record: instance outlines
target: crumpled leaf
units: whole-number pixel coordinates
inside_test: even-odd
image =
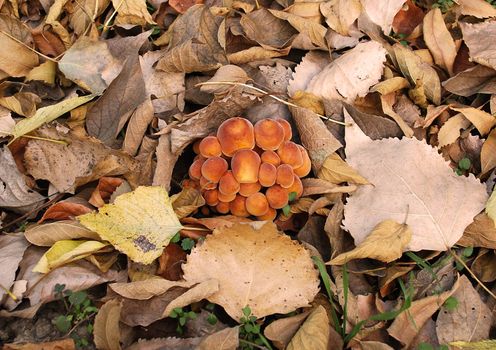
[[[328,348],[330,327],[327,312],[323,306],[319,304],[307,318],[303,324],[291,340],[286,349],[289,350],[327,350]]]
[[[496,130],[493,130],[488,136],[485,142],[483,143],[480,156],[481,158],[481,175],[487,174],[491,170],[496,167]]]
[[[182,227],[173,211],[167,192],[160,186],[148,187],[142,186],[131,192],[123,194],[116,198],[113,204],[107,204],[100,208],[98,213],[90,213],[78,217],[79,221],[86,227],[97,232],[102,239],[110,242],[115,248],[124,253],[133,261],[145,264],[150,264],[161,255],[164,247],[168,244],[170,240]]]
[[[108,245],[108,243],[104,243],[97,241],[73,240],[62,240],[55,243],[41,258],[35,267],[33,268],[33,272],[46,273],[58,267],[74,261],[82,259],[92,254],[97,252]]]
[[[194,285],[193,283],[182,281],[170,281],[156,276],[153,278],[132,282],[122,283],[113,283],[108,285],[114,292],[127,299],[142,300],[147,300],[160,295],[175,287],[179,287],[188,288]]]
[[[93,334],[95,346],[100,349],[113,350],[121,350],[120,341],[120,330],[119,323],[122,306],[122,302],[117,299],[112,299],[104,304],[100,309],[95,317]]]
[[[443,344],[455,341],[470,341],[474,342],[482,340],[488,339],[493,318],[491,309],[482,301],[478,293],[466,276],[462,275],[459,279],[459,286],[452,296],[458,301],[457,307],[453,310],[448,310],[445,306],[441,307],[439,314],[436,321],[436,332],[440,343]]]
[[[0,151],[0,207],[12,209],[23,213],[28,212],[37,204],[44,200],[43,196],[37,192],[34,191],[27,186],[24,177],[18,169],[12,154],[8,147],[3,147]]]
[[[214,278],[219,281],[219,291],[208,297],[209,301],[221,305],[231,317],[237,320],[243,317],[242,308],[248,305],[255,316],[259,318],[276,313],[287,313],[308,305],[318,291],[318,274],[314,267],[309,254],[304,248],[285,235],[281,235],[272,222],[262,222],[263,226],[257,225],[258,229],[248,224],[235,224],[228,228],[214,230],[213,234],[208,236],[203,244],[194,248],[188,258],[187,263],[183,265],[184,277],[185,281],[199,282]],[[286,283],[291,280],[291,284]]]
[[[65,240],[81,239],[98,240],[99,236],[94,232],[86,228],[74,220],[64,220],[55,222],[30,226],[26,230],[24,233],[26,239],[31,243],[38,246],[43,246],[50,247],[58,241]]]
[[[393,20],[395,16],[399,11],[402,7],[406,0],[387,0],[383,1],[367,0],[361,0],[364,11],[368,16],[370,20],[381,27],[384,34],[389,35],[391,31]]]
[[[460,7],[460,13],[464,15],[475,16],[473,17],[481,18],[496,17],[496,10],[491,4],[486,1],[482,0],[457,0],[457,2]]]
[[[357,247],[350,251],[341,254],[332,259],[328,264],[335,265],[342,265],[353,259],[369,258],[379,260],[388,263],[400,258],[405,249],[410,242],[412,235],[411,229],[405,224],[400,224],[393,220],[386,220],[377,224],[372,231],[368,235]]]
[[[172,196],[171,197],[171,202],[175,213],[179,219],[186,217],[193,213],[197,209],[205,205],[205,201],[199,190],[192,188],[183,188],[181,192]]]
[[[359,16],[362,10],[362,6],[359,0],[354,0],[350,1],[346,0],[339,0],[335,1],[320,2],[320,9],[325,18],[326,22],[329,26],[331,28],[338,33],[344,36],[348,36],[350,33],[350,28]]]
[[[457,244],[467,247],[482,247],[490,249],[496,249],[496,227],[493,219],[491,219],[486,213],[481,213],[475,217],[473,222],[468,226],[466,228],[463,235]]]
[[[16,272],[23,257],[24,252],[30,244],[28,243],[22,234],[2,234],[0,237],[0,266],[3,266],[0,270],[0,301],[2,300],[6,290],[10,290],[15,280]]]
[[[372,41],[360,43],[355,47],[333,61],[310,81],[306,89],[309,92],[326,99],[338,99],[353,102],[356,97],[362,97],[367,94],[371,86],[375,84],[380,80],[386,58],[386,51],[379,42]]]
[[[98,208],[103,206],[111,197],[116,190],[120,186],[126,181],[120,178],[108,177],[101,177],[98,182],[97,186],[92,193],[90,198],[88,201],[89,203]]]
[[[458,23],[462,31],[464,41],[469,49],[471,59],[476,62],[489,67],[496,69],[496,59],[494,55],[496,48],[496,41],[494,40],[496,37],[496,22],[492,21],[488,21],[474,24],[462,22]],[[484,37],[484,41],[480,39]]]
[[[79,215],[82,215],[90,212],[94,209],[84,198],[76,197],[70,197],[64,200],[58,202],[52,205],[47,209],[38,223],[42,223],[46,220],[66,220],[71,219]]]
[[[465,129],[471,125],[470,121],[463,116],[464,115],[460,113],[447,120],[440,129],[438,134],[439,148],[449,145],[453,143],[460,137],[462,129]]]
[[[132,24],[139,25],[143,26],[147,24],[155,24],[151,15],[148,11],[146,1],[144,0],[112,0],[112,4],[114,8],[118,14],[115,20],[115,24]]]
[[[374,185],[361,186],[349,199],[345,207],[345,216],[344,225],[354,238],[356,245],[360,244],[378,223],[390,219],[401,223],[405,220],[412,230],[412,240],[405,249],[414,251],[423,250],[446,250],[455,244],[462,235],[465,228],[483,208],[487,199],[485,187],[472,175],[465,177],[457,176],[438,152],[424,142],[414,139],[386,139],[373,141],[364,135],[357,125],[346,128],[347,162]]]

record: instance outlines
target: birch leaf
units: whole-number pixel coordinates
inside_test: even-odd
[[[167,192],[160,186],[149,187],[141,186],[132,192],[126,193],[116,198],[113,204],[107,204],[100,208],[98,213],[90,213],[77,217],[82,225],[98,233],[102,240],[107,240],[118,250],[128,255],[131,260],[145,264],[149,264],[161,255],[164,247],[168,245],[169,241],[182,227],[172,208]]]
[[[374,185],[361,186],[349,199],[345,207],[345,216],[344,225],[354,238],[356,245],[361,244],[377,224],[385,220],[394,220],[402,223],[407,215],[406,223],[412,229],[412,240],[405,249],[414,251],[425,250],[445,250],[453,246],[463,234],[464,229],[485,206],[487,195],[484,185],[471,174],[467,177],[457,176],[436,149],[414,138],[373,140],[369,139],[356,124],[346,129],[347,162]]]

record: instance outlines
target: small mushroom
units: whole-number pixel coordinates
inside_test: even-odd
[[[286,164],[282,164],[277,167],[277,172],[276,183],[280,185],[280,186],[284,188],[288,188],[291,187],[294,181],[294,174],[293,169],[290,165]]]
[[[273,164],[267,163],[262,163],[259,170],[259,177],[258,175],[260,185],[264,186],[265,187],[269,187],[275,184],[277,176],[277,169]]]
[[[257,192],[247,197],[245,202],[246,208],[246,209],[250,214],[255,216],[259,216],[263,215],[267,213],[269,209],[269,204],[266,197],[263,193]]]
[[[288,193],[289,194],[293,192],[297,193],[296,194],[296,199],[300,198],[303,193],[303,185],[301,179],[296,175],[294,175],[294,180],[293,185],[286,189]]]
[[[285,141],[278,150],[277,152],[280,158],[282,163],[289,164],[293,169],[301,167],[303,164],[303,158],[301,153],[298,147],[294,142],[290,141]]]
[[[257,146],[264,150],[277,150],[283,141],[284,141],[285,133],[284,129],[281,124],[274,120],[270,119],[262,119],[256,123],[254,127],[255,140]]]
[[[274,185],[267,189],[266,193],[266,197],[269,203],[270,207],[271,207],[275,209],[280,209],[284,207],[288,204],[288,193],[287,189],[284,188],[279,185]]]
[[[188,172],[189,176],[192,180],[196,180],[196,181],[200,180],[201,175],[201,170],[202,166],[205,161],[205,159],[203,158],[199,158],[193,162],[189,168]]]
[[[262,185],[258,182],[254,183],[250,183],[242,184],[240,186],[239,194],[245,197],[247,197],[255,193],[259,192],[262,186],[260,186]]]
[[[281,160],[277,153],[273,151],[264,151],[261,155],[261,160],[262,162],[271,164],[275,166],[276,167],[281,164]]]
[[[303,165],[299,167],[294,169],[294,173],[298,176],[302,178],[306,176],[310,173],[311,169],[311,161],[307,151],[303,146],[299,145],[297,145],[298,149],[299,149],[303,159]]]
[[[225,202],[219,201],[215,208],[220,214],[225,214],[229,213],[229,208],[230,204],[229,202]]]
[[[244,149],[236,152],[233,156],[231,160],[231,164],[232,172],[234,177],[240,184],[249,183],[254,183],[258,181],[258,176],[259,168],[261,163],[260,156],[252,150]]]
[[[276,218],[277,214],[277,211],[274,209],[270,207],[269,207],[267,212],[263,215],[257,216],[257,219],[261,221],[272,221]]]
[[[206,158],[215,157],[219,157],[222,155],[222,151],[221,146],[216,136],[207,136],[200,142],[199,147],[199,151],[202,156]]]
[[[205,177],[201,176],[199,182],[201,190],[210,190],[215,189],[217,188],[217,184],[208,180]]]
[[[243,217],[247,217],[250,215],[246,209],[246,198],[240,195],[236,195],[235,199],[234,200],[230,202],[229,207],[230,210],[233,215]]]
[[[215,206],[219,203],[218,194],[219,194],[217,189],[212,189],[214,190],[207,190],[203,192],[203,198],[204,198],[207,205],[211,206]]]
[[[240,186],[239,182],[235,179],[232,173],[233,172],[229,170],[220,178],[218,188],[220,193],[224,194],[225,195],[230,195],[235,194],[239,191],[240,187]]]
[[[201,175],[209,181],[214,183],[218,183],[220,179],[228,169],[228,165],[227,161],[223,158],[219,157],[211,157],[204,161],[201,167]]]
[[[241,149],[253,149],[255,145],[254,128],[250,121],[246,119],[238,117],[225,120],[219,127],[217,133],[217,137],[222,149],[222,152],[229,157],[233,156],[235,152]]]
[[[223,194],[223,193],[219,191],[218,195],[218,199],[223,202],[230,202],[235,199],[236,195],[236,193],[227,194]]]
[[[290,141],[292,137],[292,130],[291,125],[287,120],[279,118],[276,118],[275,121],[276,121],[283,127],[284,131],[284,141]]]

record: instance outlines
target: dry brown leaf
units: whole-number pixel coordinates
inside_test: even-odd
[[[249,224],[235,224],[229,228],[214,230],[213,234],[208,236],[203,244],[194,248],[192,252],[188,257],[187,263],[183,265],[184,279],[191,282],[199,282],[214,278],[219,281],[219,292],[215,293],[207,298],[211,302],[221,305],[231,317],[238,320],[243,316],[242,309],[248,305],[255,316],[259,318],[276,313],[286,313],[307,305],[314,297],[318,290],[318,277],[309,254],[302,246],[293,241],[287,236],[280,234],[273,222],[262,222],[263,226],[257,223],[258,229]],[[230,271],[227,276],[224,271]],[[268,292],[272,297],[267,298]],[[288,280],[293,282],[287,285]]]
[[[122,185],[126,181],[120,178],[108,177],[101,177],[98,182],[97,186],[91,194],[91,196],[88,202],[97,208],[101,207],[107,203],[111,197],[118,187]]]
[[[291,47],[286,48],[277,50],[271,50],[258,46],[254,46],[247,49],[240,51],[230,53],[226,56],[230,64],[241,65],[255,61],[262,61],[267,60],[278,57],[286,56],[289,54]]]
[[[304,190],[302,196],[309,196],[317,194],[338,193],[347,193],[355,191],[357,187],[355,185],[345,186],[339,186],[325,180],[314,178],[306,178],[302,180]]]
[[[98,240],[99,236],[94,232],[84,227],[74,220],[65,220],[51,223],[36,225],[28,227],[24,233],[27,240],[31,243],[38,246],[44,246],[49,247],[58,241],[63,240],[81,239]]]
[[[25,179],[21,172],[18,169],[12,153],[8,147],[3,147],[0,151],[0,164],[3,164],[0,168],[0,207],[7,208],[23,213],[31,211],[38,203],[44,200],[44,197],[27,186]]]
[[[459,23],[463,36],[464,41],[469,49],[471,60],[486,66],[496,69],[496,60],[494,54],[496,47],[496,22],[491,21],[473,24],[462,22]],[[484,41],[480,39],[484,37]]]
[[[20,343],[10,344],[5,344],[2,350],[76,350],[76,346],[74,341],[71,337],[67,339],[58,340],[47,342],[18,344]]]
[[[463,235],[457,243],[458,244],[467,247],[482,247],[490,249],[496,249],[496,227],[493,220],[485,213],[481,213],[475,217],[473,222],[469,225],[466,228]]]
[[[487,199],[486,187],[471,175],[467,177],[460,177],[455,174],[448,164],[436,150],[425,143],[416,139],[387,139],[372,141],[355,125],[346,129],[347,162],[371,182],[374,186],[362,186],[349,198],[345,208],[344,226],[354,237],[356,245],[360,244],[377,223],[390,219],[402,223],[407,216],[406,222],[411,228],[413,233],[411,242],[406,249],[415,251],[422,250],[446,250],[455,244],[462,235],[465,228],[483,208]],[[422,172],[415,170],[422,168]]]
[[[414,30],[422,21],[425,14],[422,8],[418,7],[412,0],[407,0],[402,9],[398,12],[394,18],[392,25],[394,32],[399,34],[410,35]]]
[[[126,153],[108,148],[95,139],[77,135],[63,130],[59,131],[54,128],[46,128],[38,131],[38,136],[56,140],[62,140],[68,143],[67,146],[52,142],[36,140],[31,140],[26,148],[25,157],[25,163],[28,173],[36,179],[45,179],[51,182],[59,192],[73,193],[77,187],[105,176],[115,176],[123,174],[134,187],[139,179],[139,170],[140,164]]]
[[[321,179],[330,182],[334,184],[339,184],[343,182],[348,182],[356,184],[369,184],[368,180],[361,176],[356,170],[351,167],[336,153],[331,153],[325,160],[317,175]]]
[[[478,18],[482,18],[495,17],[496,15],[496,10],[491,4],[486,1],[482,0],[458,0],[456,1],[460,6],[460,13],[464,15],[473,16]]]
[[[362,6],[359,0],[354,0],[350,1],[346,0],[336,0],[332,1],[320,2],[320,9],[329,27],[338,33],[344,36],[348,36],[350,27],[358,18],[362,10]]]
[[[92,19],[100,16],[103,11],[109,6],[110,0],[99,1],[95,0],[83,0],[78,2],[78,6],[75,6],[72,13],[69,14],[69,21],[71,26],[74,30],[78,37],[82,37],[84,33],[86,33],[91,30],[95,30],[92,27],[94,24]]]
[[[3,266],[0,270],[0,302],[3,298],[6,290],[10,290],[15,280],[16,272],[23,257],[24,252],[30,244],[28,243],[22,234],[4,234],[0,236],[0,266]]]
[[[37,107],[35,106],[41,102],[40,97],[35,94],[27,92],[27,93],[20,92],[11,96],[5,97],[0,98],[0,105],[8,109],[13,112],[26,117],[31,117],[35,114]]]
[[[209,350],[213,349],[220,350],[236,350],[239,345],[239,330],[238,327],[228,328],[206,336],[194,350]]]
[[[251,79],[243,69],[235,65],[226,65],[221,67],[215,72],[214,76],[206,81],[206,84],[200,87],[200,91],[209,93],[214,94],[223,94],[228,93],[232,86],[233,85],[219,84],[222,82],[246,83]]]
[[[391,93],[387,95],[380,95],[380,99],[383,112],[396,122],[403,132],[405,136],[410,138],[414,136],[414,132],[410,126],[405,122],[401,116],[394,111],[393,106],[396,101],[396,93]]]
[[[267,326],[264,331],[264,335],[279,349],[284,350],[309,314],[309,310],[302,313],[294,316],[282,318],[274,321]]]
[[[451,109],[460,113],[466,118],[475,126],[482,136],[486,135],[496,123],[496,118],[490,114],[486,112],[476,108],[472,107],[460,107],[450,106],[450,110]]]
[[[490,171],[496,167],[496,130],[493,130],[488,136],[486,140],[483,144],[480,156],[481,162],[481,175],[487,174]]]
[[[439,314],[436,321],[436,330],[439,341],[442,345],[453,341],[478,341],[488,339],[493,318],[491,309],[482,301],[478,293],[466,276],[462,275],[459,279],[459,286],[452,295],[458,302],[457,307],[453,310],[449,310],[445,307],[441,307]]]
[[[311,80],[305,90],[317,96],[327,99],[341,99],[351,103],[358,97],[364,97],[369,91],[370,87],[378,82],[382,75],[386,52],[382,45],[374,41],[360,43],[355,47],[333,61]]]
[[[127,126],[124,141],[122,146],[122,150],[127,153],[134,156],[136,154],[145,134],[149,124],[153,120],[154,114],[154,110],[153,105],[151,100],[147,98],[137,107],[129,118],[129,122]]]
[[[455,43],[445,24],[440,8],[434,8],[425,15],[423,22],[423,34],[424,40],[432,55],[436,64],[447,70],[451,76],[453,72],[453,66],[457,53]]]
[[[443,125],[440,129],[438,135],[438,139],[439,143],[438,144],[439,148],[449,145],[455,142],[459,138],[461,134],[461,130],[468,128],[471,124],[469,120],[464,117],[461,113],[460,113],[448,119]]]
[[[485,283],[490,283],[496,280],[496,255],[494,254],[494,250],[482,249],[479,252],[479,253],[472,263],[471,268],[474,273],[479,279],[481,281]]]
[[[396,43],[393,47],[395,57],[399,68],[404,75],[409,78],[411,83],[416,86],[422,86],[428,99],[435,103],[434,104],[439,105],[441,101],[441,86],[439,77],[434,69],[428,64],[422,61],[421,57],[416,54],[408,47],[406,47],[399,43]]]
[[[484,93],[489,94],[496,93],[496,72],[494,69],[481,65],[477,65],[459,73],[453,77],[443,82],[443,87],[452,93],[462,96],[467,97],[477,93]]]
[[[447,105],[443,105],[437,106],[429,105],[427,108],[427,112],[425,118],[416,124],[424,128],[427,128],[440,116],[450,107]]]
[[[179,219],[181,219],[188,216],[201,207],[205,205],[205,201],[199,190],[192,188],[183,188],[181,192],[171,196],[171,201],[174,211]]]
[[[352,346],[352,350],[395,350],[392,347],[384,343],[377,341],[357,341],[358,345],[353,347]]]
[[[121,350],[120,341],[120,330],[119,323],[122,306],[122,302],[117,299],[113,299],[106,302],[100,309],[95,317],[94,324],[93,333],[95,346],[99,349],[112,350]]]
[[[181,267],[182,263],[186,261],[187,253],[183,250],[179,244],[174,243],[170,243],[164,250],[162,254],[159,258],[159,265],[156,274],[168,280],[175,281],[182,279],[183,273]]]
[[[94,208],[85,200],[79,197],[72,197],[58,202],[50,206],[45,212],[42,217],[37,223],[40,224],[46,220],[66,220],[75,218],[76,216],[85,214],[91,212]]]
[[[368,16],[370,20],[381,27],[384,34],[389,35],[391,31],[393,20],[395,16],[399,11],[402,7],[406,0],[389,0],[383,1],[365,0],[361,0],[364,11]]]
[[[327,312],[323,306],[319,304],[307,318],[303,324],[293,337],[287,347],[287,350],[328,350],[330,327],[329,320]]]
[[[332,259],[328,264],[335,265],[342,265],[353,259],[369,258],[379,260],[388,263],[400,258],[411,240],[412,232],[408,225],[399,223],[392,220],[386,220],[377,224],[367,236],[357,247],[350,251],[339,255]]]
[[[400,137],[403,133],[397,124],[388,118],[373,114],[363,112],[351,105],[347,104],[343,104],[343,113],[346,119],[347,118],[353,119],[357,124],[365,133],[369,137],[374,140],[390,137]]]
[[[155,24],[150,13],[148,11],[146,3],[144,0],[112,0],[112,5],[116,10],[118,14],[115,20],[115,24],[120,25],[132,24],[144,26],[147,24]]]
[[[109,286],[114,292],[127,299],[142,300],[147,300],[165,293],[169,290],[176,287],[189,288],[194,284],[183,281],[171,281],[157,277],[148,279],[139,281],[124,283],[117,283],[109,284]]]

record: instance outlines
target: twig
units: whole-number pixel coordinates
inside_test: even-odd
[[[241,343],[244,343],[252,346],[259,349],[266,350],[267,350],[267,348],[263,346],[261,346],[257,344],[243,339],[239,339],[240,344]]]
[[[0,30],[0,32],[8,37],[13,40],[27,48],[35,53],[40,56],[50,61],[57,63],[58,61],[48,56],[47,56],[40,52],[32,48],[28,45],[18,39],[6,32],[2,30]]]
[[[96,315],[96,313],[93,313],[89,315],[75,324],[64,337],[66,337],[70,336],[73,331],[81,324],[88,320]]]
[[[264,94],[285,105],[297,108],[305,108],[284,100],[266,91],[248,84],[241,83],[237,82],[221,81],[216,82],[205,82],[196,84],[195,87],[206,85],[224,85],[241,86],[246,88],[251,89]],[[326,121],[330,121],[337,124],[345,126],[351,126],[351,123],[342,122],[320,114],[313,112],[318,116]]]
[[[51,142],[64,145],[68,145],[68,143],[67,142],[62,140],[58,140],[41,137],[30,135],[25,135],[19,136],[22,137],[39,140]]]

